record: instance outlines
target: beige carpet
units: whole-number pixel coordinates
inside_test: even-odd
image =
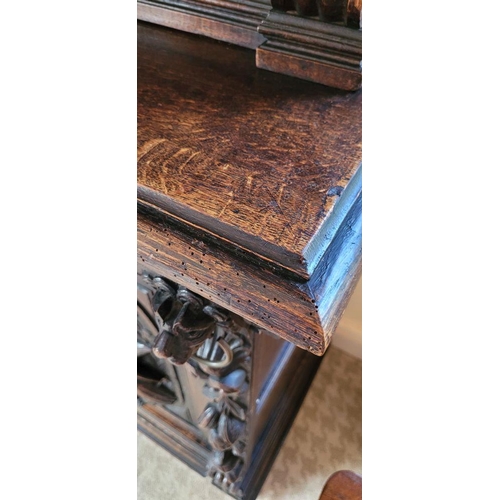
[[[259,495],[257,500],[317,500],[328,477],[337,470],[349,469],[361,475],[361,361],[335,348],[330,348],[325,358]],[[212,486],[209,478],[203,478],[144,435],[138,432],[138,500],[227,500],[231,498]]]

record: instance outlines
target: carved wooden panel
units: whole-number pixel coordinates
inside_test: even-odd
[[[138,303],[137,340],[137,386],[138,404],[145,404],[171,405],[182,401],[182,396],[179,390],[178,383],[175,372],[164,362],[155,358],[152,354],[151,348],[157,333],[155,326],[151,320],[146,310]]]
[[[167,267],[150,266],[139,260],[138,266],[138,424],[140,429],[202,475],[211,477],[213,484],[239,500],[255,500],[284,437],[321,359],[257,328],[251,323],[209,299],[165,277],[172,274]],[[179,338],[171,341],[166,335]],[[228,280],[227,286],[235,286]]]
[[[340,23],[358,29],[360,28],[360,21],[362,5],[362,0],[271,0],[272,7],[277,10],[282,11],[294,11],[300,16],[308,17],[319,16],[320,21]]]
[[[238,499],[254,500],[321,358],[310,353],[323,355],[356,279],[361,258],[360,93],[350,94],[255,69],[251,51],[142,23],[139,30],[138,65],[138,269],[138,427],[200,473],[212,477],[213,483]],[[282,72],[306,71],[303,77],[347,88],[361,83],[356,68],[361,43],[359,31],[293,13],[267,10],[258,23],[246,28],[246,35],[259,34],[258,63],[288,65]],[[242,34],[246,0],[232,19],[233,1],[195,2],[166,0],[164,11],[181,23],[188,19],[210,29],[224,25],[232,34]]]
[[[167,407],[177,402],[176,392],[165,368],[165,363],[183,367],[188,375],[201,381],[201,393],[193,396],[205,402],[203,410],[199,415],[192,415],[194,422],[204,433],[211,452],[206,471],[216,485],[234,496],[238,496],[246,458],[247,417],[249,405],[252,335],[257,333],[257,329],[240,318],[172,281],[144,272],[139,281],[139,291],[147,297],[156,325],[147,320],[144,305],[138,304],[138,360],[138,396],[141,404],[158,404]]]

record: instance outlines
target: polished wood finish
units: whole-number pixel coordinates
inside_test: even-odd
[[[321,359],[296,348],[288,342],[283,345],[279,356],[272,366],[273,370],[268,377],[256,404],[255,413],[255,428],[254,435],[249,435],[249,442],[253,443],[254,447],[250,466],[241,485],[248,493],[250,500],[256,497],[266,478],[301,405],[309,387],[320,365]],[[256,352],[254,359],[258,360]]]
[[[319,83],[344,90],[356,90],[360,88],[362,80],[361,76],[362,39],[360,31],[347,28],[343,26],[321,22],[316,19],[296,17],[285,13],[272,11],[264,21],[258,27],[259,33],[265,37],[266,41],[256,49],[256,61],[257,67]]]
[[[353,472],[351,471],[343,470],[335,473],[329,478],[320,496],[319,500],[362,500],[362,478]]]
[[[138,178],[140,198],[149,200],[190,223],[199,226],[259,256],[308,279],[328,245],[322,230],[332,224],[343,192],[358,169],[361,161],[361,94],[345,94],[277,75],[263,73],[253,69],[251,52],[171,32],[167,37],[164,30],[143,26],[139,27],[138,79]]]
[[[337,88],[352,91],[361,87],[361,34],[360,30],[361,0],[138,0],[137,19],[205,36],[256,50],[255,63],[260,68],[297,77]]]
[[[262,72],[252,67],[250,51],[148,25],[139,27],[138,73],[138,150],[139,258],[154,266],[155,262],[168,262],[178,282],[218,301],[247,319],[316,354],[324,353],[359,274],[361,251],[360,209],[361,199],[361,94],[344,93],[283,76]],[[180,229],[164,234],[174,222]],[[228,281],[234,285],[226,291]]]
[[[353,28],[361,29],[362,25],[362,0],[348,0],[347,5],[346,25]]]
[[[211,477],[214,484],[237,499],[254,500],[315,373],[360,273],[361,255],[361,92],[349,93],[255,68],[252,50],[142,22],[138,28],[138,285],[138,335],[137,339],[138,427],[198,472]]]
[[[257,30],[258,25],[264,20],[271,8],[270,4],[265,0],[214,0],[207,2],[192,0],[164,0],[160,1],[142,0],[137,3],[137,15],[138,19],[167,27],[205,36],[249,48],[255,49],[266,40]]]
[[[301,17],[318,16],[321,21],[328,22],[333,22],[339,25],[347,25],[354,28],[359,29],[362,5],[362,0],[270,0],[274,9],[285,12],[295,11]]]
[[[321,359],[259,329],[212,302],[143,266],[139,266],[138,281],[138,418],[139,428],[198,472],[212,477],[214,484],[236,498],[250,500],[255,498],[291,424]]]

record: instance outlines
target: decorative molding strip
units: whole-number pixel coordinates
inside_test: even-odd
[[[137,15],[138,19],[167,27],[202,35],[248,48],[255,49],[266,40],[257,32],[257,26],[264,20],[271,8],[270,2],[263,0],[214,0],[210,1],[190,0],[164,0],[160,1],[140,0],[137,5]]]
[[[230,316],[226,315],[224,321],[218,323],[218,332],[198,350],[197,369],[208,376],[203,390],[205,395],[212,400],[205,408],[199,420],[200,427],[209,430],[209,442],[214,452],[209,463],[209,473],[216,485],[233,496],[241,496],[239,489],[245,465],[247,432],[246,423],[249,404],[250,356],[251,352],[251,333],[254,327],[244,322],[238,327]],[[201,356],[212,357],[216,350],[215,345],[225,343],[232,354],[230,362],[221,368],[213,368],[213,362],[203,362]]]
[[[361,85],[361,0],[138,0],[138,19],[176,29],[205,36],[256,50],[256,67],[346,90],[357,90]]]
[[[304,18],[276,11],[272,11],[263,23],[258,27],[259,32],[266,38],[266,42],[257,48],[256,57],[257,67],[301,78],[334,87],[350,91],[359,89],[361,85],[362,36],[360,31],[312,19]]]

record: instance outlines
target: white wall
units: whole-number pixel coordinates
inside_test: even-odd
[[[332,338],[332,344],[342,350],[360,359],[362,356],[362,279],[360,278],[348,305]]]

